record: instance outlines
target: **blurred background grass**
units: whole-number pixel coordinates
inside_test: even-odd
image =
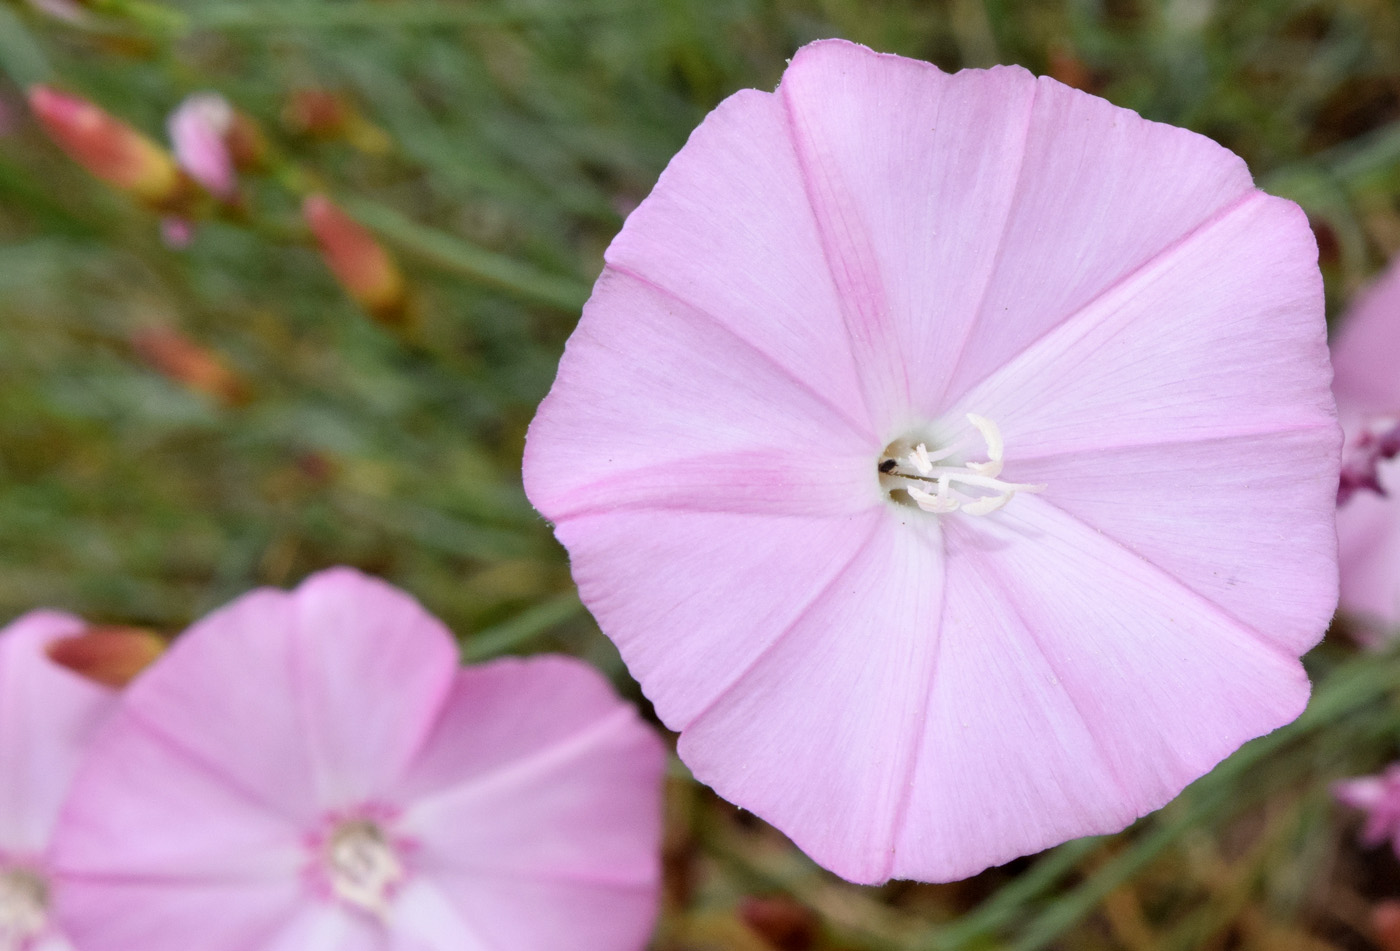
[[[563,553],[525,501],[518,479],[523,435],[613,233],[702,116],[736,88],[773,88],[791,51],[810,39],[835,35],[954,68],[1012,61],[1215,138],[1246,158],[1263,187],[1301,202],[1315,223],[1334,314],[1400,245],[1400,6],[1390,0],[516,0],[238,0],[173,3],[0,0],[0,620],[41,604],[169,632],[256,584],[290,585],[313,569],[344,562],[381,574],[414,593],[461,634],[468,657],[550,649],[583,655],[641,698],[574,595]],[[1394,758],[1400,733],[1400,655],[1360,656],[1337,634],[1309,659],[1319,688],[1301,722],[1250,745],[1169,807],[1120,836],[1077,842],[955,885],[853,888],[819,871],[775,833],[673,772],[667,854],[668,898],[655,946],[663,951],[850,949],[1307,949],[1376,947],[1374,903],[1400,896],[1400,867],[1388,852],[1357,849],[1354,820],[1331,804],[1326,784]],[[161,241],[158,215],[90,178],[51,144],[27,113],[22,90],[34,82],[56,83],[163,140],[165,116],[189,93],[215,89],[260,123],[279,156],[271,174],[244,179],[245,212],[200,222],[193,244],[177,252]],[[298,216],[301,194],[323,189],[375,230],[408,275],[416,322],[377,324],[329,276]],[[331,128],[306,117],[316,103],[340,110]]]

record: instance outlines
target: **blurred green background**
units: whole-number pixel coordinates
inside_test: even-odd
[[[239,0],[175,3],[0,0],[0,621],[42,604],[170,633],[256,584],[291,585],[313,569],[345,562],[380,574],[415,594],[460,633],[467,657],[565,649],[603,667],[633,699],[642,699],[573,593],[564,555],[519,488],[522,438],[613,234],[702,116],[735,89],[774,87],[791,52],[808,40],[836,35],[952,68],[1013,62],[1214,138],[1245,157],[1263,188],[1301,202],[1316,226],[1334,316],[1400,244],[1400,5],[1390,0],[886,0],[456,0]],[[1400,733],[1400,655],[1361,655],[1337,632],[1309,660],[1318,686],[1311,709],[1298,724],[1251,744],[1166,809],[1120,836],[1077,842],[955,885],[847,886],[813,866],[774,832],[716,799],[675,766],[671,780],[667,904],[654,946],[662,951],[852,949],[1338,949],[1387,947],[1375,931],[1376,902],[1400,898],[1400,866],[1389,852],[1355,847],[1356,820],[1332,804],[1326,784],[1393,759]],[[161,240],[160,215],[91,178],[47,140],[24,106],[24,88],[38,81],[81,95],[163,142],[165,117],[190,93],[215,89],[262,127],[275,156],[265,174],[244,177],[241,206],[199,219],[193,243],[178,251]],[[412,321],[375,322],[336,285],[300,220],[300,198],[324,190],[371,228],[398,260],[410,284]]]

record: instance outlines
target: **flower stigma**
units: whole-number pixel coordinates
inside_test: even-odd
[[[957,461],[958,444],[930,452],[928,441],[906,437],[891,443],[882,454],[878,468],[881,484],[891,500],[937,515],[959,512],[974,516],[987,515],[1002,508],[1019,492],[1037,493],[1045,489],[1044,485],[1008,482],[1000,478],[1004,463],[1004,442],[996,423],[984,417],[968,413],[967,419],[983,438],[986,450],[986,461]]]
[[[49,888],[44,877],[31,869],[16,867],[0,871],[0,951],[21,951],[46,930],[49,904]]]
[[[326,843],[323,855],[325,867],[331,890],[336,898],[383,918],[387,916],[391,899],[408,874],[393,845],[378,822],[363,818],[356,818],[344,822],[335,829]]]

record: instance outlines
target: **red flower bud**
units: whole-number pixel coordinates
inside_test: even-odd
[[[407,289],[402,275],[393,259],[369,231],[323,195],[311,195],[304,201],[303,214],[319,245],[325,262],[345,290],[378,321],[391,324],[403,323],[407,318]]]
[[[168,152],[137,131],[88,101],[36,84],[28,93],[30,106],[51,138],[72,158],[95,176],[154,205],[165,208],[177,206],[190,197],[191,186]]]
[[[110,626],[93,626],[78,635],[56,639],[48,644],[46,650],[52,661],[92,680],[113,687],[123,687],[154,662],[166,649],[166,641],[151,631],[138,628]]]
[[[136,332],[132,338],[133,348],[144,361],[162,375],[192,391],[205,394],[227,405],[237,405],[246,402],[250,395],[247,383],[216,354],[202,347],[176,331],[166,328],[150,328]]]

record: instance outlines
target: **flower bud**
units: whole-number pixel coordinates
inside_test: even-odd
[[[200,93],[187,97],[168,119],[168,131],[178,163],[191,177],[217,198],[228,202],[236,196],[238,187],[233,158],[228,145],[228,136],[233,124],[234,110],[227,100],[216,93]]]
[[[181,204],[190,197],[190,184],[169,153],[140,133],[88,101],[56,91],[46,86],[36,85],[29,90],[29,104],[51,138],[72,158],[95,176],[153,205],[169,208]]]
[[[323,195],[311,195],[304,201],[303,214],[319,245],[325,262],[345,290],[375,319],[387,324],[402,324],[408,317],[408,297],[404,279],[393,259],[369,231]]]
[[[154,662],[165,650],[167,641],[150,631],[140,628],[113,626],[92,626],[81,634],[56,639],[47,645],[46,651],[52,661],[94,681],[113,687],[123,687]]]
[[[144,361],[159,373],[189,390],[209,396],[226,405],[237,405],[246,402],[250,395],[246,382],[217,355],[174,330],[166,328],[149,328],[138,332],[132,336],[132,346]]]

